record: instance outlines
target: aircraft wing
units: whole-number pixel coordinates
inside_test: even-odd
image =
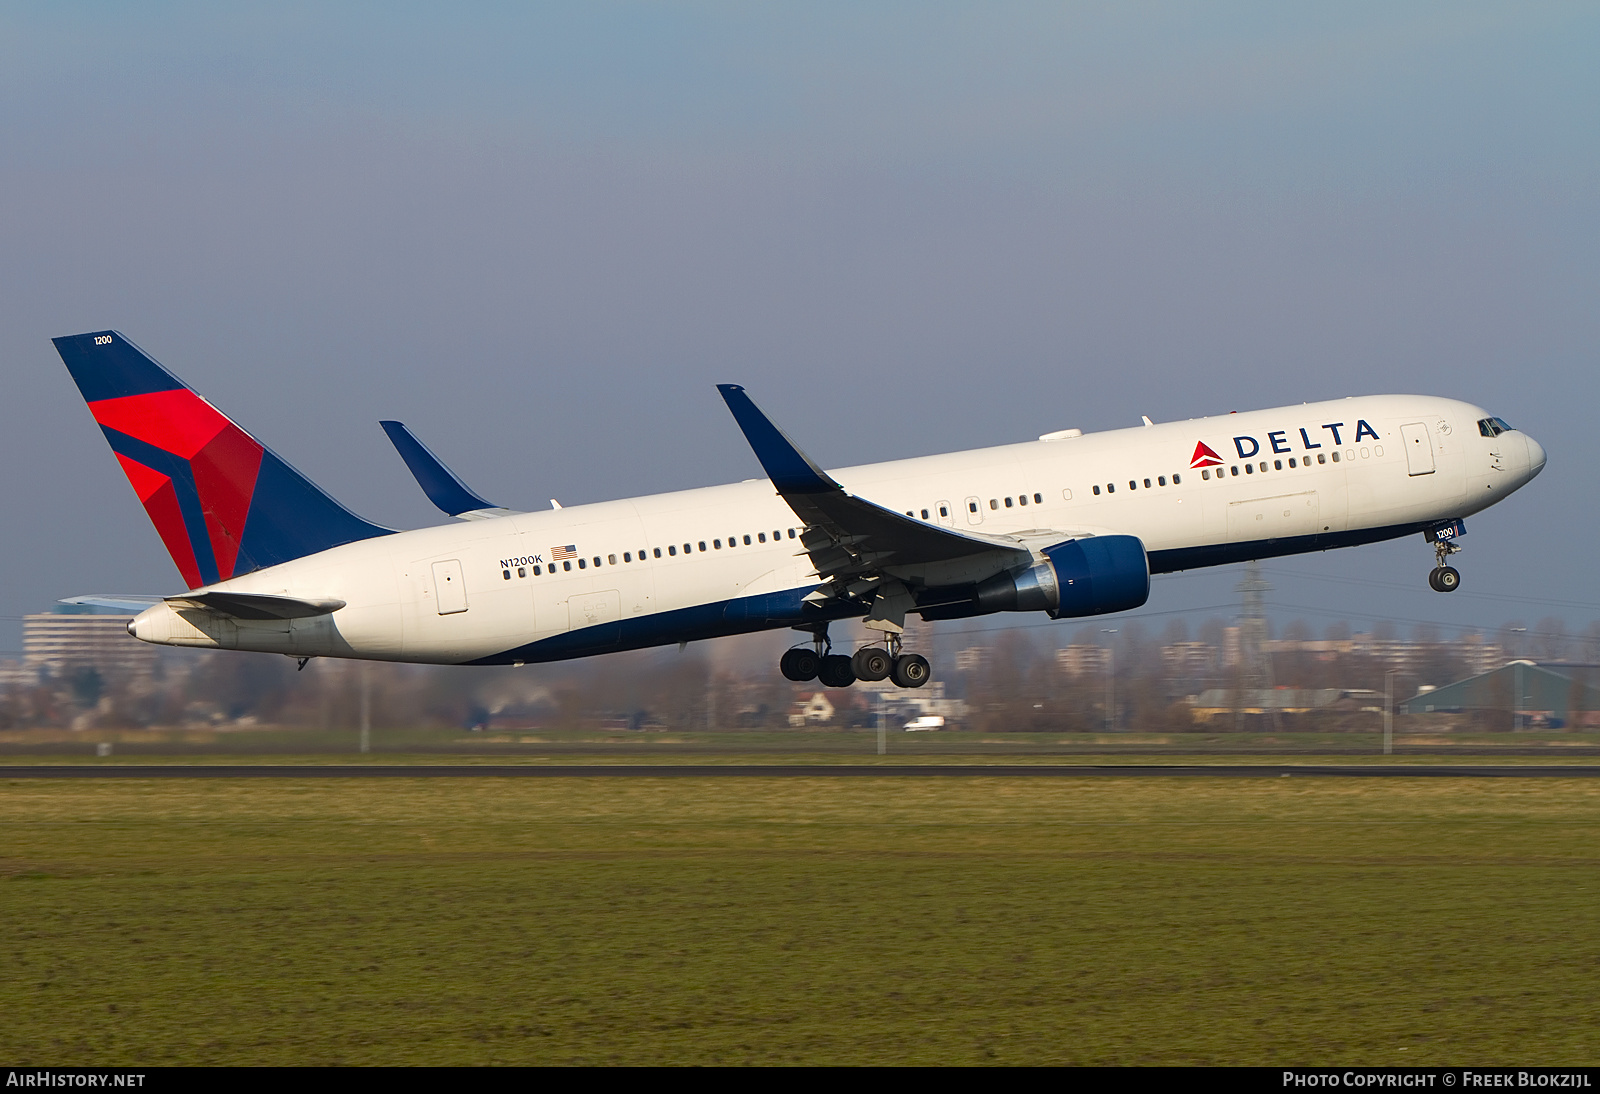
[[[718,385],[719,390],[776,489],[806,526],[801,541],[827,588],[811,595],[818,600],[861,595],[883,584],[886,570],[993,555],[996,570],[1032,563],[1033,551],[1019,538],[961,531],[910,517],[849,493],[797,447],[753,402],[739,385]],[[1072,537],[1070,533],[1051,534],[1052,542]],[[890,594],[904,596],[903,589]]]
[[[386,420],[379,423],[432,503],[447,514],[465,520],[470,520],[512,515],[517,512],[485,500],[469,488],[401,422]]]

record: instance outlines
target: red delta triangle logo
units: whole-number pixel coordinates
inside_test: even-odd
[[[1190,464],[1191,468],[1197,468],[1221,465],[1224,461],[1216,452],[1203,442],[1197,442]]]

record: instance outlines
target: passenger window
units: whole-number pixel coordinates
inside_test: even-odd
[[[1039,493],[1035,493],[1033,496],[1033,500],[1035,504],[1042,504],[1042,495]]]
[[[989,508],[992,510],[996,510],[999,508],[997,499],[989,499]]]
[[[1011,497],[1007,497],[1004,499],[1006,508],[1013,508],[1013,500]]]
[[[743,543],[746,545],[750,545],[752,541],[750,536],[747,534],[743,536]]]
[[[1319,453],[1317,456],[1317,462],[1320,464],[1326,464],[1326,459],[1324,454]]]
[[[632,559],[631,552],[624,552],[623,557],[624,563],[631,563]]]
[[[542,576],[542,568],[538,565],[534,565],[533,570],[534,576]]]
[[[673,556],[677,556],[677,547],[674,545],[669,545],[668,550],[669,555]]]
[[[1114,484],[1108,483],[1106,488],[1108,494],[1114,493],[1115,488]]]
[[[1174,474],[1173,479],[1173,484],[1177,485],[1181,483],[1181,479],[1178,474]]]
[[[1336,463],[1340,462],[1340,455],[1338,451],[1335,451],[1331,453],[1333,463]]]
[[[579,569],[586,569],[586,560],[582,558],[577,560],[578,562]]]
[[[699,552],[703,553],[707,551],[707,549],[705,541],[698,541]]]
[[[978,513],[978,506],[976,502],[969,502],[969,511],[973,513]]]
[[[572,568],[572,564],[570,560],[566,561],[563,561],[562,565],[564,571],[570,571]]]
[[[720,538],[718,539],[714,539],[713,544],[715,549],[722,549],[722,542]],[[701,545],[701,551],[705,550],[703,542]]]
[[[1101,489],[1099,485],[1094,485],[1092,488],[1093,495],[1097,496],[1101,494]]]
[[[617,565],[617,559],[615,554],[609,554],[607,557],[608,564],[613,565]]]
[[[1208,481],[1209,481],[1211,477],[1209,469],[1202,469],[1202,479]]]
[[[949,517],[949,511],[947,506],[941,505],[939,508],[939,510],[941,517]]]
[[[792,539],[796,538],[796,530],[793,528],[788,528],[788,538]]]
[[[1268,470],[1268,464],[1264,461],[1262,461],[1259,466],[1262,473],[1266,473]]]
[[[1291,469],[1293,469],[1297,466],[1295,458],[1291,457],[1288,461],[1288,464]]]
[[[1067,501],[1072,501],[1072,491],[1069,489],[1063,489],[1063,499]],[[1097,488],[1095,493],[1098,493]]]
[[[602,565],[600,556],[595,556],[592,561],[595,567],[598,568]]]
[[[1230,466],[1230,472],[1233,477],[1237,477],[1239,474],[1239,469],[1237,465]]]
[[[1158,485],[1163,487],[1167,485],[1167,481],[1165,476],[1158,476],[1157,483],[1158,481]]]
[[[1254,464],[1245,464],[1245,470],[1246,474],[1254,474]]]
[[[925,520],[929,518],[930,514],[928,509],[921,509],[920,514],[921,518]]]
[[[767,540],[767,535],[763,532],[758,534],[758,541],[764,544]]]
[[[507,570],[503,570],[503,578],[506,580],[510,580],[511,575],[509,569],[505,569]]]
[[[653,551],[653,557],[658,558],[662,557],[662,553],[660,548],[654,548]]]
[[[1018,497],[1018,504],[1025,507],[1028,503],[1028,498],[1025,494]]]
[[[1143,486],[1147,489],[1151,488],[1151,481],[1148,477],[1143,480]]]
[[[527,575],[525,567],[518,567],[517,574],[519,578],[525,578]]]

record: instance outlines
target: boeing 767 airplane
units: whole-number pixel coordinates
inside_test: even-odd
[[[1498,502],[1539,474],[1547,457],[1535,440],[1468,402],[1430,396],[1376,395],[1087,434],[1069,428],[1025,443],[824,471],[735,384],[718,388],[767,477],[727,485],[528,513],[497,506],[472,491],[399,422],[381,423],[428,497],[457,522],[404,532],[369,523],[338,503],[116,331],[60,337],[53,342],[179,570],[187,590],[170,596],[87,596],[73,600],[136,612],[129,633],[150,643],[287,654],[443,664],[524,665],[779,628],[808,633],[780,661],[784,676],[841,688],[861,678],[917,688],[931,677],[926,657],[901,648],[906,618],[947,619],[1003,612],[1043,612],[1056,619],[1128,611],[1147,602],[1151,575],[1422,535],[1435,555],[1430,586],[1449,593],[1461,580],[1450,560],[1470,516]],[[828,624],[853,618],[880,637],[849,653],[833,653]]]

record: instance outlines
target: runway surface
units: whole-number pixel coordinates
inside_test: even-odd
[[[1600,778],[1600,765],[1443,765],[1401,764],[1286,765],[1282,764],[1188,765],[933,764],[745,765],[534,765],[530,764],[474,765],[185,765],[162,764],[84,765],[0,765],[0,779],[70,778],[75,779],[315,778],[561,778],[636,777],[663,778],[918,777],[922,778],[981,777],[1083,778],[1088,777],[1183,777],[1536,778]]]

